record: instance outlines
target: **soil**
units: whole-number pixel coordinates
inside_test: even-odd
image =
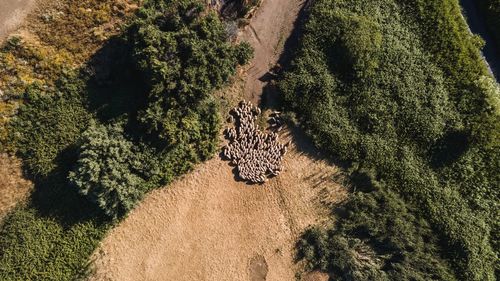
[[[340,185],[341,172],[337,167],[323,159],[299,129],[291,126],[283,130],[280,139],[283,143],[293,140],[284,159],[284,172],[261,185],[250,185],[237,179],[230,164],[217,157],[199,165],[193,171],[166,187],[152,192],[116,227],[110,231],[93,257],[93,274],[89,280],[160,280],[191,281],[195,280],[234,281],[242,280],[271,281],[295,280],[301,269],[295,258],[295,244],[301,233],[311,225],[331,223],[331,205],[346,199],[346,189]],[[229,106],[239,99],[245,98],[257,104],[267,83],[262,78],[279,59],[286,40],[290,35],[303,2],[295,0],[265,0],[239,36],[239,40],[249,41],[255,50],[255,56],[248,67],[241,70],[233,85],[226,89],[223,98]]]
[[[251,18],[250,22],[244,29],[242,33],[239,37],[240,41],[246,41],[250,43],[254,49],[254,57],[246,69],[247,75],[245,79],[245,99],[250,101],[256,104],[260,104],[263,89],[268,83],[269,70],[275,66],[281,55],[286,41],[290,36],[293,30],[295,24],[299,17],[300,12],[305,3],[303,0],[263,0],[261,7],[257,9],[255,15]]]
[[[0,0],[0,43],[4,40],[7,35],[21,25],[28,14],[35,5],[35,0]]]
[[[95,274],[90,280],[174,280],[179,281],[186,280],[280,280],[293,280],[298,269],[294,259],[294,246],[300,234],[310,225],[327,222],[331,210],[321,202],[338,202],[346,197],[345,189],[333,180],[339,175],[338,169],[325,161],[316,158],[303,151],[294,142],[284,161],[285,170],[277,177],[262,185],[250,185],[236,180],[229,164],[217,157],[202,164],[189,174],[165,188],[151,192],[127,218],[110,232],[95,255]],[[292,138],[291,132],[281,138],[286,141]]]

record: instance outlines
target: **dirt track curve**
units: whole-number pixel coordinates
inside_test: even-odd
[[[345,189],[333,180],[340,173],[335,167],[304,151],[310,151],[311,145],[303,140],[293,142],[285,159],[283,172],[263,185],[248,185],[235,179],[230,166],[218,157],[201,164],[192,172],[167,187],[151,192],[127,218],[110,232],[94,255],[94,273],[90,280],[113,280],[122,281],[155,280],[195,281],[199,280],[218,281],[261,280],[277,281],[296,280],[297,265],[294,261],[294,246],[300,233],[310,225],[326,220],[330,212],[322,202],[333,202],[344,199]],[[265,82],[259,80],[279,58],[285,41],[289,36],[303,2],[299,0],[265,0],[239,38],[251,43],[255,50],[255,56],[243,75],[243,97],[255,103],[259,101]],[[284,130],[281,139],[284,143],[293,138],[290,130]],[[312,280],[325,280],[311,276]],[[294,132],[295,136],[301,132]]]

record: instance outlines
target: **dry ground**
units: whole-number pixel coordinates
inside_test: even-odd
[[[201,165],[191,173],[167,187],[153,192],[118,226],[111,231],[96,254],[96,273],[92,280],[173,280],[177,281],[208,280],[220,281],[225,280],[295,280],[294,245],[300,233],[310,225],[327,220],[329,211],[321,202],[334,202],[344,198],[345,190],[332,180],[338,175],[338,170],[333,166],[299,151],[294,143],[285,159],[285,172],[263,185],[249,185],[236,180],[228,163],[217,157]],[[292,135],[285,135],[282,140],[288,140]]]
[[[160,280],[191,281],[202,280],[227,281],[248,280],[257,281],[268,280],[272,281],[295,280],[299,267],[294,260],[294,247],[298,237],[309,225],[328,222],[330,216],[328,204],[338,202],[346,197],[345,189],[334,180],[339,176],[339,169],[321,159],[297,128],[283,131],[282,141],[294,140],[284,161],[285,172],[263,185],[249,185],[236,180],[231,167],[218,157],[201,164],[192,172],[167,187],[151,192],[127,218],[109,233],[93,257],[95,273],[90,280]],[[250,42],[255,50],[255,57],[232,87],[227,89],[225,98],[230,103],[237,97],[259,102],[265,83],[261,79],[276,62],[282,50],[284,42],[289,35],[303,2],[296,0],[265,0],[238,39]],[[327,280],[327,276],[317,273],[307,276],[306,280]]]
[[[22,24],[29,11],[33,8],[35,4],[35,0],[0,0],[0,44],[7,34],[17,28],[21,24]]]

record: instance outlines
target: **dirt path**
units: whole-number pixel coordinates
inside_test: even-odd
[[[345,189],[333,180],[340,174],[337,168],[311,154],[311,144],[303,140],[298,130],[294,130],[293,142],[285,159],[283,172],[263,185],[249,185],[236,180],[228,163],[217,157],[200,165],[192,172],[167,187],[151,192],[125,220],[110,232],[94,255],[94,274],[90,280],[115,280],[119,281],[156,280],[195,281],[199,280],[228,281],[250,280],[255,281],[277,281],[296,280],[297,265],[294,261],[294,246],[300,234],[310,225],[327,221],[330,213],[324,202],[337,202],[345,198]],[[249,41],[255,49],[255,57],[240,81],[242,90],[238,96],[254,102],[259,101],[265,83],[259,80],[277,60],[284,42],[289,35],[301,5],[298,0],[265,0],[250,24],[242,33],[240,39]],[[281,138],[284,143],[292,138],[292,132],[286,129]]]
[[[249,25],[245,27],[240,37],[241,41],[246,41],[250,43],[254,49],[254,57],[247,69],[248,76],[246,77],[245,90],[245,98],[255,104],[259,104],[262,91],[266,84],[265,77],[271,67],[275,65],[281,55],[284,44],[291,33],[295,22],[304,3],[304,0],[263,0],[264,2],[252,19]]]
[[[4,40],[7,35],[21,24],[27,15],[29,11],[33,8],[35,4],[35,0],[0,0],[0,43]]]

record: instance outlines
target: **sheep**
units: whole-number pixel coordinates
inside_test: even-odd
[[[254,183],[264,183],[269,175],[278,175],[282,169],[282,159],[290,142],[284,145],[279,142],[279,136],[274,132],[267,134],[260,131],[259,126],[255,123],[258,116],[262,113],[260,108],[252,105],[249,101],[241,101],[238,106],[232,109],[228,121],[234,124],[234,128],[226,129],[224,134],[229,141],[228,146],[224,148],[223,154],[236,168],[239,175],[242,179]],[[275,112],[271,121],[278,125],[282,123],[279,119],[279,112]]]

